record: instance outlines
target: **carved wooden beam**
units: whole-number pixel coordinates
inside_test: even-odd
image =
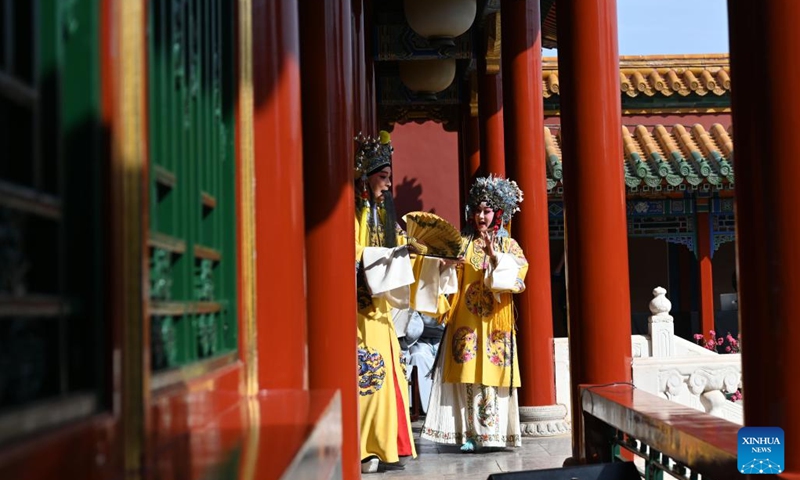
[[[473,118],[478,116],[478,93],[477,70],[473,69],[470,74],[468,82],[470,94],[469,101],[470,110],[470,114]]]
[[[501,13],[498,11],[488,15],[486,20],[484,32],[486,49],[485,53],[487,66],[487,74],[496,74],[500,72],[501,50]]]

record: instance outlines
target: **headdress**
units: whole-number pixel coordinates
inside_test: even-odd
[[[468,215],[472,208],[479,205],[484,202],[496,211],[498,210],[502,211],[502,219],[504,224],[508,223],[511,219],[514,213],[520,211],[519,205],[523,199],[523,193],[515,181],[490,175],[487,177],[481,177],[477,178],[469,191],[469,195],[467,207]]]
[[[374,138],[370,136],[365,137],[361,132],[354,138],[358,146],[355,157],[355,178],[365,178],[388,166],[391,166],[393,149],[389,133],[385,131],[381,131],[378,138]]]
[[[378,232],[377,236],[383,238],[381,246],[390,247],[396,246],[396,217],[392,197],[390,191],[383,192],[383,202],[379,205],[374,203],[367,179],[371,175],[392,164],[392,154],[393,150],[389,133],[381,130],[378,137],[365,136],[360,133],[355,137],[357,148],[355,155],[354,177],[361,180],[360,192],[356,192],[356,212],[359,225],[359,236],[362,245],[368,245],[368,237],[373,233]]]

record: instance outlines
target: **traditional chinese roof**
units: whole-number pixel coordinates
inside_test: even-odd
[[[619,80],[623,114],[676,112],[674,113],[717,113],[730,111],[730,93],[731,89],[729,59],[728,54],[700,54],[696,55],[666,55],[620,56]],[[547,57],[543,59],[542,84],[545,114],[550,115],[558,114],[559,108],[560,85],[557,58]],[[477,116],[477,83],[473,78],[470,83],[470,103],[472,116]],[[592,83],[592,78],[582,79]]]
[[[725,129],[721,124],[713,124],[709,130],[698,124],[687,126],[678,124],[669,127],[660,125],[654,127],[641,125],[622,127],[623,150],[621,157],[628,194],[664,192],[693,191],[732,190],[734,185],[732,127]],[[563,174],[561,148],[562,142],[560,126],[545,126],[545,146],[548,193],[557,196],[561,196]]]
[[[729,59],[728,54],[704,54],[700,55],[668,55],[620,56],[619,83],[623,114],[667,112],[690,113],[717,113],[730,111],[730,93],[731,89]],[[557,59],[553,57],[543,58],[542,85],[545,112],[549,115],[558,114],[560,86]],[[579,81],[593,82],[592,78],[583,78]]]
[[[621,92],[629,97],[662,95],[668,97],[673,95],[686,96],[693,94],[704,96],[708,94],[719,96],[725,95],[731,90],[730,80],[729,55],[718,55],[621,56],[619,77]],[[545,99],[559,94],[559,83],[557,59],[552,57],[543,58],[543,92]]]

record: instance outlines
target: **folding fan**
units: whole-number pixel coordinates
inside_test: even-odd
[[[459,231],[451,224],[441,217],[432,213],[419,211],[407,213],[402,217],[406,224],[406,230],[410,243],[419,249],[424,255],[449,258],[458,258],[462,252],[462,240]]]

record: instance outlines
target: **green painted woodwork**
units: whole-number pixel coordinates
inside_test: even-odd
[[[693,92],[685,96],[674,94],[668,97],[658,93],[652,96],[641,93],[633,97],[621,92],[620,95],[622,111],[655,110],[680,109],[684,111],[701,111],[705,109],[725,109],[731,107],[731,98],[729,92],[719,95],[713,94],[699,95]],[[544,111],[560,111],[559,95],[552,95],[544,99]]]
[[[236,232],[233,94],[234,82],[233,4],[223,0],[150,0],[148,12],[149,115],[150,137],[150,226],[151,246],[151,296],[156,314],[153,318],[153,369],[160,370],[183,365],[236,350]]]
[[[84,409],[80,415],[103,408],[105,368],[108,358],[103,355],[107,324],[103,278],[106,240],[103,219],[103,128],[100,117],[99,0],[30,0],[5,2],[0,15],[0,119],[0,219],[0,415],[42,400],[87,395],[92,398],[90,409]]]
[[[151,254],[150,274],[151,280],[151,292],[150,290],[151,299],[164,300],[171,300],[172,276],[171,266],[172,262],[172,253],[161,248],[155,248]]]

